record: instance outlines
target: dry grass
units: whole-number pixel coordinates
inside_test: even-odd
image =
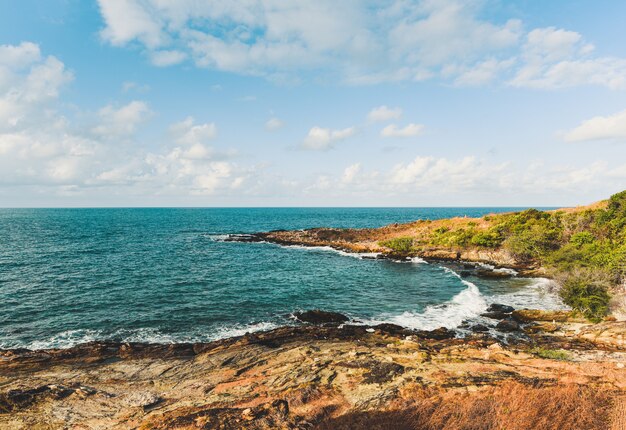
[[[472,393],[447,393],[442,395],[425,390],[418,395],[413,404],[407,406],[398,411],[352,413],[327,420],[315,428],[322,430],[362,429],[377,430],[517,430],[555,430],[570,429],[603,430],[608,428],[613,406],[612,399],[615,393],[584,386],[570,385],[536,388],[516,383],[511,383]]]

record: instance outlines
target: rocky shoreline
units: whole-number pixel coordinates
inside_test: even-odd
[[[230,234],[222,240],[226,242],[259,243],[270,243],[282,246],[325,247],[331,248],[337,251],[362,255],[362,259],[375,259],[405,262],[417,257],[427,262],[442,263],[456,263],[460,265],[465,273],[485,277],[510,277],[512,272],[524,277],[545,277],[549,276],[545,270],[534,263],[524,262],[519,261],[506,253],[498,250],[456,250],[444,247],[433,247],[415,252],[400,253],[386,248],[377,243],[376,231],[390,227],[385,227],[381,229],[365,229],[361,230],[318,228],[303,230],[279,230],[248,234]],[[362,236],[352,236],[352,231],[363,231]]]
[[[594,325],[572,318],[569,313],[516,310],[496,306],[491,312],[501,312],[517,324],[514,335],[505,329],[497,336],[478,330],[462,339],[452,330],[415,331],[390,324],[374,326],[352,325],[344,315],[314,310],[295,315],[300,324],[208,343],[157,344],[94,342],[67,349],[31,351],[22,349],[0,351],[0,428],[15,429],[61,428],[222,429],[460,428],[546,428],[616,429],[623,425],[619,413],[626,397],[626,322],[609,322]],[[479,426],[465,426],[487,401],[490,413]],[[546,399],[561,403],[558,408],[539,408]],[[517,414],[505,414],[506,409],[517,408]]]
[[[457,329],[414,330],[392,324],[363,325],[339,313],[314,310],[293,313],[294,325],[206,343],[149,344],[145,343],[92,342],[65,349],[32,350],[22,349],[0,350],[0,429],[344,429],[456,429],[460,430],[593,429],[626,430],[626,322],[609,319],[595,325],[567,311],[544,311],[513,308],[503,304],[493,304],[481,315],[486,323],[466,321]],[[377,229],[318,229],[230,235],[224,241],[273,243],[288,246],[330,247],[338,251],[362,254],[366,258],[408,261],[415,257],[453,267],[461,277],[546,276],[541,267],[519,262],[502,251],[456,250],[436,247],[401,254],[381,246],[379,238],[401,233],[414,225],[394,225]]]

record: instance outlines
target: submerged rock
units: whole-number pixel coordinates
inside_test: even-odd
[[[312,324],[340,324],[348,321],[350,319],[348,317],[342,314],[334,312],[322,311],[324,310],[310,310],[302,312],[296,312],[292,315],[299,321]]]

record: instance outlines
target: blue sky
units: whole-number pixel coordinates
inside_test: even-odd
[[[0,206],[448,206],[569,205],[594,201],[626,188],[626,26],[626,3],[615,1],[369,1],[204,1],[192,0],[0,1]]]

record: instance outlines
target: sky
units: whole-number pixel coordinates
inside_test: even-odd
[[[227,206],[563,206],[591,203],[626,188],[626,2],[611,0],[506,1],[502,0],[239,0],[0,0],[0,207]]]

